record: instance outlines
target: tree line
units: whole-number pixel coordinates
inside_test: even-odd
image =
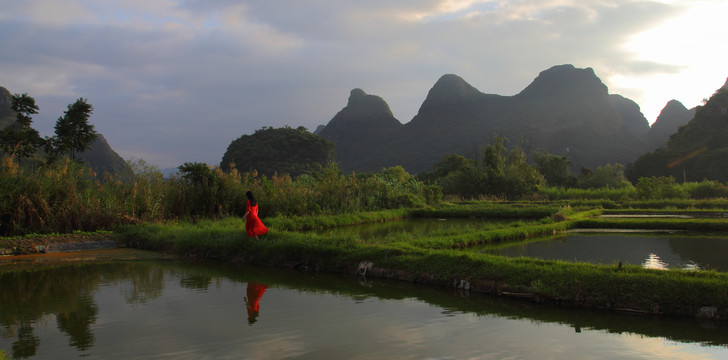
[[[38,131],[32,128],[32,115],[37,114],[39,109],[34,99],[26,93],[16,94],[10,95],[11,110],[16,113],[16,121],[0,131],[0,147],[5,155],[19,161],[23,159],[35,156],[41,148],[44,152],[46,160],[52,162],[63,156],[67,156],[74,160],[77,153],[88,149],[98,135],[93,125],[88,122],[94,107],[83,98],[79,98],[73,103],[68,105],[62,116],[58,118],[54,128],[55,134],[50,137],[41,138]]]
[[[430,184],[435,184],[441,187],[444,194],[451,194],[466,198],[487,196],[500,198],[517,199],[536,194],[538,190],[546,187],[579,188],[587,189],[604,188],[620,189],[633,186],[624,176],[622,164],[607,164],[594,170],[582,168],[578,176],[571,173],[572,164],[566,157],[550,154],[544,151],[539,151],[529,154],[519,145],[507,150],[508,138],[498,136],[488,145],[483,148],[478,159],[469,159],[457,154],[448,155],[434,165],[434,172],[421,174],[417,177]]]

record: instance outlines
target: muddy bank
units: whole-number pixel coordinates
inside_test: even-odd
[[[119,245],[111,233],[93,233],[91,234],[68,234],[25,237],[5,239],[0,239],[0,256],[24,255],[63,252],[71,251],[90,250],[119,247]]]

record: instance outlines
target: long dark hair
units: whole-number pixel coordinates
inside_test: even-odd
[[[250,202],[251,206],[253,206],[257,205],[257,203],[254,197],[252,192],[251,191],[247,191],[246,194],[246,196]]]

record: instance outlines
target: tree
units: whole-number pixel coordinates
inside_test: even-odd
[[[544,182],[543,176],[532,166],[528,164],[526,154],[520,146],[515,147],[509,151],[506,147],[508,138],[497,136],[493,142],[485,147],[483,151],[483,161],[479,163],[456,154],[447,156],[434,166],[435,172],[431,174],[425,174],[419,178],[441,186],[444,193],[449,194],[454,194],[464,197],[474,197],[480,195],[490,195],[505,196],[509,198],[518,198],[536,191]]]
[[[575,185],[577,180],[576,176],[572,175],[570,170],[571,166],[571,162],[566,157],[550,154],[544,151],[540,151],[531,154],[531,158],[534,162],[534,166],[545,178],[547,185],[567,188]]]
[[[527,157],[525,151],[519,146],[514,147],[509,152],[506,146],[508,139],[504,137],[497,136],[492,143],[485,147],[483,154],[484,154],[483,166],[487,174],[488,186],[486,193],[494,195],[504,195],[510,198],[517,198],[536,191],[539,186],[543,185],[544,179],[542,175],[533,167],[526,162]]]
[[[434,165],[435,175],[441,176],[445,176],[450,173],[456,171],[466,168],[471,167],[474,165],[473,161],[462,156],[457,154],[450,154],[452,155],[447,155],[439,162]]]
[[[624,176],[623,166],[619,163],[609,164],[599,167],[593,172],[582,168],[582,173],[579,179],[579,186],[582,188],[601,188],[606,187],[616,189],[631,187],[632,185]]]
[[[33,154],[39,146],[43,144],[43,140],[37,131],[31,127],[32,119],[31,115],[36,114],[39,109],[35,102],[34,98],[27,95],[27,93],[15,94],[11,96],[11,108],[16,114],[16,122],[4,129],[0,134],[0,143],[4,152],[12,158],[17,156],[19,158],[27,157]]]
[[[73,161],[77,152],[82,152],[88,149],[98,135],[93,126],[88,121],[90,116],[93,112],[93,106],[87,103],[86,99],[78,98],[73,104],[69,104],[63,116],[58,119],[55,125],[55,136],[50,139],[47,148],[51,153],[58,154],[67,154]]]
[[[506,144],[508,139],[497,135],[493,142],[484,149],[484,159],[483,164],[487,170],[490,177],[498,176],[502,176],[505,170],[506,155],[507,153]]]
[[[231,142],[223,156],[220,166],[223,171],[230,171],[233,167],[244,172],[251,172],[255,170],[259,173],[270,177],[276,174],[288,174],[293,177],[303,174],[309,174],[321,167],[329,164],[335,160],[334,143],[310,132],[304,127],[292,128],[287,126],[282,128],[263,127],[251,135],[244,135]]]

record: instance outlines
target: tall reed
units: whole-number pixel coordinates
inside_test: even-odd
[[[63,233],[78,230],[89,231],[111,229],[121,224],[185,219],[195,221],[243,215],[246,201],[245,191],[252,191],[260,202],[260,217],[349,214],[353,213],[437,204],[441,196],[439,188],[422,184],[400,167],[389,168],[375,174],[345,174],[334,164],[311,174],[302,175],[294,179],[287,175],[263,176],[254,171],[242,173],[233,168],[227,172],[201,164],[184,164],[182,176],[165,179],[159,170],[141,160],[130,163],[135,174],[129,182],[109,176],[100,181],[90,170],[79,163],[68,160],[31,169],[22,168],[5,156],[0,164],[0,226],[0,236],[24,235],[30,233]]]

